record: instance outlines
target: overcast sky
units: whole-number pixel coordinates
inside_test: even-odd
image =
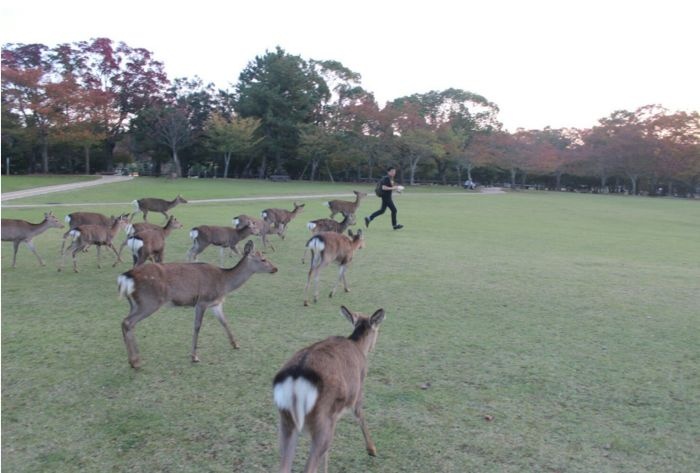
[[[42,43],[48,45],[105,37],[152,51],[157,59],[163,62],[170,78],[197,76],[222,88],[231,88],[248,62],[279,45],[289,53],[308,59],[332,59],[361,74],[363,87],[374,93],[380,105],[397,97],[454,87],[482,95],[500,107],[499,117],[507,129],[555,127],[589,127],[615,110],[657,103],[673,110],[700,111],[700,3],[696,0],[631,1],[625,0],[520,0],[485,0],[478,2],[435,0],[415,2],[306,0],[233,1],[153,2],[146,0],[122,0],[118,2],[35,0],[25,2],[2,0],[0,32],[2,43]]]

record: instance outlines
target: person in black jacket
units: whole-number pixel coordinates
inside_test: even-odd
[[[395,189],[400,192],[400,186],[396,185],[394,181],[394,178],[396,174],[396,168],[392,166],[387,171],[387,175],[381,180],[381,197],[382,201],[381,208],[369,216],[364,218],[366,227],[369,227],[370,222],[375,218],[385,212],[388,207],[391,211],[391,220],[393,229],[396,230],[403,228],[403,225],[397,224],[397,210],[392,199],[392,193]]]

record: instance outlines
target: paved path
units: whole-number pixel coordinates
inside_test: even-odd
[[[65,191],[105,184],[127,181],[134,178],[130,176],[103,176],[99,179],[89,181],[72,183],[67,184],[39,187],[12,192],[2,193],[0,197],[2,202],[33,196]]]

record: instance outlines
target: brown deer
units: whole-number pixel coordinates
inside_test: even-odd
[[[142,265],[149,259],[157,263],[163,262],[166,239],[174,229],[182,228],[183,226],[174,216],[170,216],[165,227],[158,227],[151,229],[142,230],[127,239],[127,244],[132,251],[134,267]]]
[[[143,212],[144,221],[147,221],[147,215],[149,211],[162,213],[167,220],[169,217],[167,211],[172,208],[181,203],[185,204],[188,203],[179,193],[174,200],[170,201],[157,198],[144,198],[132,201],[132,204],[136,210],[132,215],[132,220],[138,212]]]
[[[275,227],[277,234],[284,240],[287,226],[295,217],[303,211],[305,204],[298,204],[294,201],[294,210],[290,211],[283,209],[278,209],[274,208],[266,209],[261,212],[263,219]]]
[[[13,241],[13,255],[12,268],[16,268],[16,256],[20,243],[24,242],[37,258],[41,266],[45,266],[45,263],[37,252],[32,240],[36,236],[44,232],[50,228],[64,228],[64,225],[54,216],[52,212],[44,213],[44,219],[39,223],[31,223],[24,220],[16,219],[1,219],[1,241]]]
[[[342,305],[341,314],[349,320],[355,329],[349,337],[331,337],[300,350],[289,359],[273,379],[273,397],[279,413],[280,473],[290,473],[299,434],[306,427],[311,437],[311,447],[304,471],[308,473],[315,473],[321,464],[325,473],[328,469],[329,453],[337,422],[346,409],[351,409],[359,422],[364,437],[367,453],[375,457],[377,453],[364,417],[363,406],[363,387],[367,370],[367,356],[376,344],[379,326],[385,317],[384,309],[379,309],[370,317],[351,311]]]
[[[352,230],[348,230],[349,239],[346,235],[330,232],[323,232],[314,236],[307,242],[306,247],[311,250],[312,256],[307,281],[304,292],[304,306],[308,306],[308,290],[313,276],[314,282],[314,291],[313,300],[315,304],[318,299],[318,285],[320,270],[333,261],[337,262],[340,266],[338,280],[328,296],[332,298],[341,279],[346,293],[350,291],[345,275],[348,266],[351,262],[355,251],[365,246],[362,230],[358,230],[357,234],[353,235]]]
[[[312,233],[316,234],[322,232],[328,232],[343,233],[350,225],[354,225],[356,221],[354,214],[348,214],[341,223],[333,219],[324,218],[307,222],[307,227]],[[304,264],[307,252],[310,248],[306,247],[302,259],[302,264]]]
[[[268,222],[266,220],[260,219],[246,215],[240,215],[233,218],[232,223],[236,229],[241,229],[246,226],[254,226],[254,235],[259,235],[264,249],[268,246],[275,252],[275,247],[268,241],[267,237],[268,235],[276,232],[272,225]]]
[[[197,339],[205,311],[210,307],[226,332],[233,348],[237,349],[238,345],[224,315],[223,304],[226,295],[241,286],[255,273],[275,273],[278,269],[259,252],[255,252],[253,242],[249,241],[245,246],[242,259],[233,268],[221,268],[205,263],[172,263],[143,265],[124,273],[118,277],[119,294],[128,298],[130,305],[130,312],[122,323],[122,330],[130,365],[137,370],[140,366],[140,358],[134,334],[134,328],[137,323],[155,312],[165,304],[195,307],[195,322],[191,358],[193,362],[199,362],[197,351]]]
[[[68,225],[69,229],[63,235],[63,239],[61,249],[61,255],[64,254],[67,236],[70,236],[70,232],[81,225],[100,225],[106,227],[111,226],[114,217],[107,216],[103,214],[94,212],[74,212],[67,215],[64,220]],[[128,218],[129,214],[125,214],[121,215]]]
[[[345,216],[351,214],[355,214],[359,206],[360,202],[363,198],[367,196],[367,193],[358,191],[352,191],[356,196],[356,200],[353,202],[349,201],[335,200],[331,200],[323,204],[330,208],[331,212],[330,218],[333,218],[337,213],[341,213]]]
[[[165,225],[161,227],[161,226],[147,222],[135,223],[128,223],[125,228],[126,237],[119,249],[118,253],[121,255],[123,249],[127,244],[129,238],[141,232],[152,230],[159,231],[163,231],[171,225],[175,228],[182,228],[183,226],[171,215]]]
[[[73,241],[67,251],[72,251],[73,267],[74,272],[78,272],[76,255],[91,245],[97,246],[97,266],[101,269],[100,259],[101,247],[106,246],[111,249],[116,254],[117,259],[113,266],[121,261],[120,257],[112,243],[112,241],[120,229],[124,227],[128,221],[128,214],[113,217],[111,225],[107,227],[100,225],[81,225],[70,231]],[[65,260],[65,252],[61,258],[61,262],[58,271],[62,271]]]
[[[198,255],[204,251],[209,245],[220,246],[220,266],[224,267],[224,248],[230,248],[235,254],[240,254],[236,246],[240,242],[252,235],[256,232],[256,226],[255,222],[249,222],[249,224],[240,228],[227,227],[223,226],[212,226],[204,225],[193,228],[190,232],[190,237],[193,241],[193,244],[187,255],[187,261],[196,261]]]

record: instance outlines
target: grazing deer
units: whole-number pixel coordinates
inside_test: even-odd
[[[276,231],[268,221],[245,215],[240,215],[233,218],[232,223],[236,229],[241,229],[246,226],[254,226],[254,235],[259,235],[264,249],[269,245],[273,252],[275,250],[274,246],[267,240],[267,235],[271,234]]]
[[[181,203],[188,203],[179,193],[174,200],[170,201],[157,198],[144,198],[133,201],[132,204],[136,210],[132,215],[132,220],[138,212],[143,212],[144,221],[147,221],[147,215],[149,211],[162,213],[167,220],[169,217],[167,211],[172,208]]]
[[[306,427],[311,436],[311,447],[304,471],[308,473],[315,473],[320,465],[327,473],[329,453],[337,422],[346,409],[351,409],[359,422],[365,441],[367,453],[375,457],[377,452],[366,423],[363,410],[363,387],[367,370],[367,356],[376,344],[379,326],[385,317],[384,309],[379,309],[370,318],[341,306],[341,314],[353,324],[354,330],[348,338],[337,336],[328,338],[305,348],[293,355],[276,375],[273,381],[273,397],[279,413],[280,473],[290,473],[299,434]]]
[[[330,262],[335,261],[340,265],[338,280],[328,296],[332,298],[342,278],[345,292],[350,292],[349,288],[345,275],[348,266],[352,260],[355,251],[365,246],[362,230],[358,230],[357,234],[353,235],[352,230],[348,230],[349,239],[346,235],[330,232],[323,232],[314,236],[307,242],[306,247],[311,250],[312,256],[307,281],[304,292],[304,306],[308,306],[308,298],[307,294],[313,276],[314,281],[314,291],[313,300],[315,304],[318,299],[318,285],[320,270],[329,264]]]
[[[165,225],[161,227],[161,226],[147,222],[137,223],[128,223],[125,228],[126,237],[119,249],[118,253],[121,255],[123,249],[127,244],[129,238],[141,232],[153,230],[156,231],[162,231],[172,225],[172,228],[176,229],[183,228],[182,224],[173,216],[171,215]]]
[[[37,258],[41,266],[45,266],[45,263],[37,252],[32,240],[36,236],[51,228],[64,228],[64,225],[54,216],[52,212],[44,213],[44,218],[41,222],[36,224],[17,219],[1,219],[1,241],[13,241],[13,255],[12,268],[16,268],[16,256],[20,243],[24,242]]]
[[[255,252],[253,242],[249,241],[245,246],[242,259],[233,268],[221,268],[205,263],[172,263],[143,265],[124,273],[118,277],[119,294],[128,298],[130,305],[130,312],[121,324],[130,365],[137,370],[140,366],[140,358],[134,334],[134,328],[137,323],[155,312],[165,304],[195,307],[195,322],[191,358],[193,362],[199,362],[197,351],[197,339],[205,311],[210,307],[224,328],[233,347],[237,349],[238,345],[224,315],[223,304],[226,295],[241,286],[255,273],[275,273],[278,269],[259,252]]]
[[[348,214],[341,223],[333,219],[324,218],[311,221],[307,223],[307,227],[312,233],[316,234],[322,232],[328,232],[343,233],[350,225],[354,225],[356,221],[354,214]],[[310,248],[306,247],[302,259],[302,264],[304,264],[307,252]]]
[[[294,201],[294,210],[290,211],[283,209],[278,209],[274,208],[266,209],[261,212],[263,219],[275,227],[278,235],[284,240],[287,226],[295,217],[303,211],[305,204],[298,204]]]
[[[67,215],[64,220],[68,225],[69,229],[63,235],[63,239],[61,249],[61,255],[63,256],[65,250],[66,240],[69,235],[70,237],[70,232],[81,225],[100,225],[106,227],[111,226],[114,217],[107,216],[103,214],[94,212],[74,212]],[[130,214],[122,214],[122,217],[128,218]]]
[[[341,213],[345,216],[351,214],[355,214],[359,206],[361,199],[367,196],[367,193],[358,191],[352,191],[356,196],[356,200],[353,202],[349,201],[335,200],[324,202],[324,206],[325,205],[330,208],[331,212],[330,218],[333,218],[337,213]]]
[[[183,226],[174,216],[170,216],[166,226],[143,230],[136,233],[127,239],[127,244],[132,251],[134,267],[144,264],[148,258],[157,263],[163,262],[165,246],[165,240],[174,229],[182,228]]]
[[[193,228],[190,232],[190,237],[193,241],[193,244],[187,255],[187,261],[196,261],[199,254],[210,245],[220,246],[220,266],[224,267],[224,248],[230,248],[235,254],[240,254],[236,246],[240,242],[252,235],[256,232],[256,226],[255,222],[249,222],[249,224],[240,228],[227,227],[223,226],[210,226],[204,225]]]
[[[91,245],[97,246],[97,266],[101,269],[100,258],[101,247],[104,246],[110,247],[117,257],[117,259],[113,266],[122,260],[113,245],[112,241],[120,229],[126,225],[128,221],[128,214],[113,217],[111,225],[107,227],[100,225],[81,225],[70,231],[73,241],[67,251],[72,251],[73,267],[74,272],[78,272],[76,255]],[[58,269],[59,273],[63,269],[65,260],[65,252],[62,256],[60,265]]]

